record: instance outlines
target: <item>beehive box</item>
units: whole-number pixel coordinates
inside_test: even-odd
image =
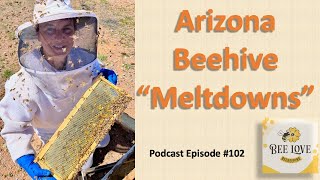
[[[41,150],[36,158],[36,162],[38,162],[42,168],[50,170],[55,178],[59,180],[73,179],[91,154],[100,142],[110,130],[116,119],[125,109],[132,98],[123,91],[112,84],[102,77],[100,75],[97,80],[84,94],[74,108],[65,119],[58,129],[45,146]]]

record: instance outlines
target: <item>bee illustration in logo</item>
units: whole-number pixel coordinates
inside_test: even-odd
[[[278,133],[279,136],[282,136],[282,139],[285,143],[287,141],[290,134],[288,130],[284,133],[281,129]]]
[[[293,143],[299,140],[300,136],[301,136],[300,132],[297,128],[293,127],[290,127],[290,128],[285,131],[287,132],[283,132],[281,129],[278,133],[279,136],[282,136],[282,140],[285,142],[287,142],[288,139],[289,142],[293,142]]]

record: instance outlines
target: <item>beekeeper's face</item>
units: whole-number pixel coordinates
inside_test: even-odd
[[[73,36],[75,32],[74,23],[75,22],[71,19],[65,19],[61,20],[57,20],[43,23],[39,24],[38,38],[41,43],[43,48],[44,54],[48,58],[52,57],[53,58],[56,56],[66,56],[69,54],[74,43],[73,40]]]

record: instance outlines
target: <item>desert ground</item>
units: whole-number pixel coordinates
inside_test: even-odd
[[[134,0],[73,0],[72,2],[74,9],[83,9],[90,10],[96,13],[99,19],[99,31],[100,33],[98,47],[98,58],[105,64],[105,68],[114,70],[118,75],[118,86],[125,90],[134,97],[135,58],[135,53],[134,49],[135,41],[135,29],[134,13],[135,7]],[[18,26],[25,22],[32,20],[33,4],[35,0],[1,0],[0,3],[0,88],[0,100],[4,95],[4,84],[9,77],[20,69],[18,62],[17,48],[18,46],[18,40],[15,36],[15,31]],[[29,179],[28,175],[16,164],[12,161],[6,147],[4,139],[0,137],[0,179],[16,180]],[[122,137],[126,135],[118,135],[117,127],[110,133],[113,140],[112,144],[116,146],[118,141],[127,141],[121,143],[129,145],[134,142],[134,133],[127,137]],[[114,161],[122,155],[121,153],[111,152],[103,158],[103,162],[94,162],[94,165],[99,165],[99,163],[106,163]],[[129,105],[125,112],[134,118],[134,99]],[[35,136],[32,142],[33,146],[37,152],[41,147],[41,141]],[[3,123],[0,119],[0,131],[3,127]]]

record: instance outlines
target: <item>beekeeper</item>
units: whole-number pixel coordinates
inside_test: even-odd
[[[94,13],[83,10],[75,10],[71,8],[70,1],[56,0],[37,0],[34,7],[33,23],[29,22],[22,25],[17,29],[17,34],[19,38],[19,46],[18,50],[19,62],[21,68],[16,74],[12,75],[5,85],[5,96],[0,102],[0,116],[4,122],[4,126],[1,135],[5,140],[12,159],[20,165],[29,175],[32,178],[50,177],[54,179],[51,175],[50,171],[41,169],[38,164],[34,162],[35,152],[31,146],[30,142],[34,132],[39,136],[43,143],[46,143],[75,105],[82,95],[92,84],[94,78],[100,73],[113,83],[117,84],[117,76],[112,70],[102,69],[97,56],[97,19]],[[98,145],[104,147],[109,143],[110,139],[108,134],[106,138]],[[91,156],[82,169],[89,168],[92,164],[92,154]]]

